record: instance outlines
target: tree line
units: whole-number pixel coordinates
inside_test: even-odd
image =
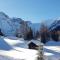
[[[41,40],[41,42],[45,43],[50,40],[51,40],[51,39],[55,41],[59,41],[60,37],[59,33],[60,35],[60,31],[49,31],[49,27],[47,27],[47,25],[43,23],[41,23],[40,29],[36,31],[35,30],[33,31],[31,27],[30,28],[26,22],[22,22],[21,24],[20,22],[20,28],[16,30],[16,34],[15,32],[16,37],[22,38],[20,37],[22,37],[26,40],[36,39],[36,40],[40,38]],[[1,32],[1,28],[0,30],[0,35],[4,36],[5,35]]]

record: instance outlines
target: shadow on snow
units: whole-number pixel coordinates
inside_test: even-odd
[[[0,38],[0,50],[11,50],[13,48],[3,39],[5,38]]]

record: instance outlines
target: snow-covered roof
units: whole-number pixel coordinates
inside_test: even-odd
[[[28,44],[32,42],[36,44],[37,45],[43,45],[43,43],[42,43],[38,40],[32,40],[28,42]]]

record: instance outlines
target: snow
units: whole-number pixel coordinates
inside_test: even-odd
[[[55,29],[55,28],[60,26],[60,19],[58,18],[56,19],[55,20],[50,26],[50,31],[54,29]]]
[[[60,58],[60,49],[57,48],[60,48],[60,47],[56,46],[58,47],[54,46],[45,46],[44,49],[44,55],[46,59],[47,60],[54,60],[52,59],[59,60]]]
[[[37,50],[29,49],[28,48],[28,43],[30,43],[30,41],[26,41],[22,38],[18,38],[13,36],[10,36],[6,37],[0,37],[0,60],[37,60],[38,55],[38,51]],[[57,43],[60,43],[60,42],[50,41],[49,42],[48,41],[44,47],[44,59],[47,60],[54,60],[52,59],[59,60],[60,58],[60,45],[58,44],[57,46]],[[36,40],[31,40],[31,41],[36,43],[37,45],[38,41]],[[54,42],[54,46],[53,44]]]
[[[33,50],[24,49],[20,48],[15,48],[16,50],[4,51],[0,51],[1,53],[0,54],[4,56],[14,57],[12,58],[16,59],[20,59],[31,60],[35,60],[37,56],[36,55],[35,53],[37,52]],[[32,53],[32,54],[31,55],[31,53]]]
[[[4,12],[0,12],[0,18],[5,18],[3,19],[9,18],[8,15],[7,16]]]
[[[11,22],[7,23],[9,22],[6,20],[4,20],[0,19],[0,28],[3,33],[3,34],[7,36],[8,35],[13,35],[13,30],[12,25],[11,27],[9,23]]]
[[[13,30],[14,26],[12,22],[11,22],[9,17],[5,14],[2,12],[0,12],[0,28],[2,32],[5,36],[14,35],[14,28]]]
[[[28,41],[28,44],[32,42],[39,46],[39,45],[43,45],[44,44],[39,41],[41,40],[33,40],[33,39],[30,41]]]
[[[44,47],[44,54],[47,59],[48,60],[54,60],[52,59],[59,60],[60,58],[60,42],[53,41],[49,41],[49,43],[48,41]]]
[[[24,41],[23,38],[19,39],[19,38],[15,40],[14,39],[10,39],[6,37],[1,37],[0,40],[0,60],[3,59],[1,60],[5,59],[4,60],[8,59],[9,60],[15,60],[13,59],[20,60],[36,60],[38,55],[37,56],[37,51],[36,50],[32,50],[31,48],[31,50],[26,48],[29,48],[27,46],[27,42]],[[13,38],[14,38],[14,37],[13,36]],[[21,39],[22,39],[22,40],[21,41]],[[20,45],[17,45],[18,44]],[[2,59],[2,57],[3,57],[3,58]]]
[[[49,41],[44,45],[49,46],[60,46],[60,41],[55,42],[57,41]]]
[[[32,28],[33,31],[36,31],[39,30],[41,26],[41,22],[40,23],[31,23],[30,21],[24,21],[24,20],[22,20],[21,18],[16,18],[15,16],[14,18],[10,18],[8,15],[5,14],[4,12],[0,12],[0,28],[2,30],[2,32],[5,36],[14,36],[16,34],[16,30],[21,29],[20,26],[22,22],[26,22],[28,24],[28,26],[30,26]],[[56,24],[57,24],[54,28],[58,25],[60,25],[60,24],[57,24],[57,23],[59,23],[59,20],[58,19],[49,19],[49,20],[44,21],[47,26],[50,27],[52,25],[52,26]],[[57,21],[57,23],[56,22],[52,24],[52,22],[54,22],[56,20]],[[50,22],[48,23],[48,22]],[[50,20],[50,21],[49,20]],[[53,28],[52,29],[53,29]]]
[[[0,28],[2,32],[5,36],[8,36],[6,37],[0,36],[0,60],[37,60],[38,55],[38,51],[37,50],[29,49],[28,50],[28,45],[31,41],[38,45],[41,44],[38,40],[25,41],[23,38],[18,38],[14,36],[16,32],[17,29],[20,29],[20,25],[22,25],[19,23],[23,22],[23,20],[19,18],[11,18],[4,13],[2,12],[0,12]],[[47,42],[44,46],[44,59],[47,60],[51,60],[55,59],[56,60],[60,60],[60,41],[58,42],[52,41]],[[32,31],[36,31],[40,29],[40,23],[32,23],[28,22],[28,25],[34,30]],[[56,24],[58,25],[55,25],[55,27],[59,25],[60,25],[60,24]]]
[[[9,15],[4,14],[6,13],[0,12],[0,28],[2,32],[5,36],[15,36],[16,32],[16,30],[20,28],[20,22],[22,22],[22,19],[18,18],[11,18],[7,16]]]

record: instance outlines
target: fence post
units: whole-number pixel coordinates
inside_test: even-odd
[[[44,60],[44,54],[43,47],[43,43],[40,42],[39,48],[38,51],[38,60]]]

